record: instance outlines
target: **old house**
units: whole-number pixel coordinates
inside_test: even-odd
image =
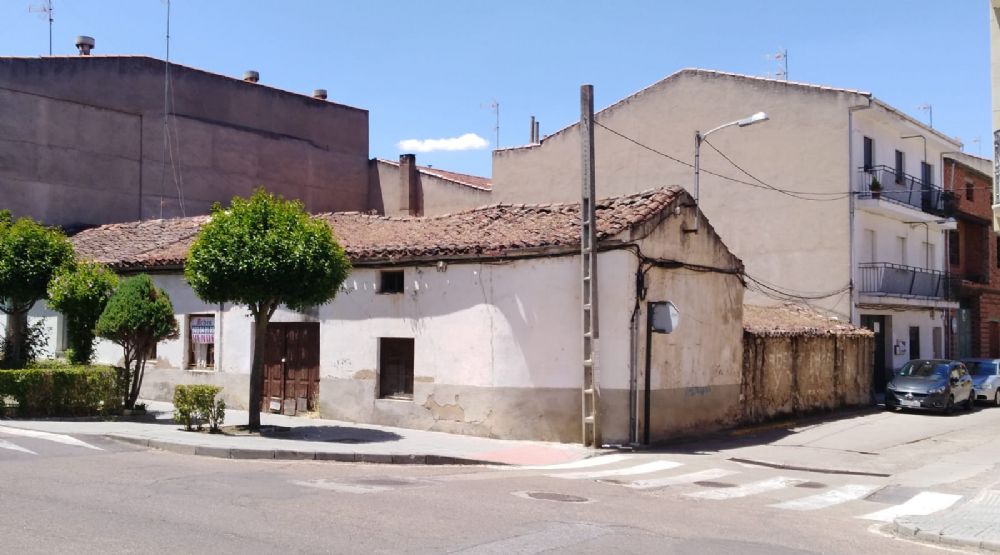
[[[952,357],[989,357],[1000,358],[1000,259],[998,253],[1000,239],[992,228],[992,164],[990,160],[953,152],[945,157],[944,187],[953,193],[958,228],[949,232],[947,253],[950,273],[955,279],[954,287],[960,306],[951,319],[954,326]]]
[[[283,411],[318,410],[324,417],[503,438],[526,438],[573,442],[581,440],[581,355],[579,211],[578,204],[496,205],[462,213],[420,218],[341,213],[324,215],[350,256],[355,268],[335,301],[305,312],[278,311],[268,334],[265,399],[247,399],[253,327],[246,311],[228,304],[207,305],[196,298],[181,276],[187,250],[205,217],[194,217],[105,225],[72,237],[78,254],[109,264],[122,273],[149,272],[172,298],[182,332],[180,339],[160,343],[142,388],[145,398],[169,399],[173,384],[199,382],[223,385],[230,404],[257,403]],[[598,366],[604,441],[624,442],[647,425],[629,399],[644,399],[644,352],[650,348],[650,439],[731,425],[739,420],[743,290],[741,262],[727,250],[704,217],[698,235],[682,231],[695,216],[689,194],[671,187],[619,196],[598,203],[601,334]],[[647,345],[644,324],[648,302],[671,300],[681,311],[680,325],[671,335],[654,334]],[[122,354],[116,346],[101,341],[97,350],[100,361],[114,364]],[[62,317],[37,309],[34,316],[46,318],[55,333]]]

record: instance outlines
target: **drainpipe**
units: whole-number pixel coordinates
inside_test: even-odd
[[[854,177],[855,167],[853,149],[853,112],[869,109],[873,106],[871,96],[867,96],[867,105],[853,106],[848,107],[848,148],[849,170],[848,174],[849,200],[849,291],[849,318],[852,325],[859,325],[859,320],[856,313],[856,295],[855,278],[856,268],[855,239],[855,216],[856,194],[854,186]]]

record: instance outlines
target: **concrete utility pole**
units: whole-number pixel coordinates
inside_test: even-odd
[[[599,387],[597,369],[597,348],[599,336],[598,315],[598,297],[596,227],[596,199],[594,145],[594,109],[592,85],[581,85],[581,123],[580,127],[582,174],[581,228],[583,351],[582,432],[584,445],[598,448],[602,445],[599,418]]]

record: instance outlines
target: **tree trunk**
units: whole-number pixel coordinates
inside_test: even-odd
[[[23,368],[26,364],[25,340],[27,331],[27,311],[20,311],[16,310],[9,313],[6,332],[6,340],[7,346],[5,355],[4,365],[11,368]]]
[[[266,341],[267,327],[270,316],[270,311],[266,305],[261,307],[254,314],[254,327],[255,333],[248,406],[249,418],[249,430],[257,433],[260,429],[260,411],[262,399],[264,371],[264,358]]]

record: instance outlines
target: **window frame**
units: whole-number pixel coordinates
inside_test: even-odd
[[[415,372],[415,339],[411,337],[378,337],[378,379],[376,385],[376,394],[378,399],[388,400],[413,401],[414,378]],[[401,364],[396,375],[389,375],[393,363]],[[390,347],[394,345],[395,352],[390,352]]]
[[[404,270],[379,270],[379,283],[377,293],[386,295],[397,294],[401,294],[405,293],[405,274]],[[398,284],[393,282],[398,275]]]
[[[216,363],[215,356],[216,348],[218,316],[214,313],[192,313],[186,315],[185,320],[184,353],[183,352],[184,360],[183,368],[187,370],[208,372],[216,370]],[[213,318],[213,343],[208,344],[206,355],[206,366],[198,366],[195,354],[195,345],[192,335],[192,324],[195,318]]]

